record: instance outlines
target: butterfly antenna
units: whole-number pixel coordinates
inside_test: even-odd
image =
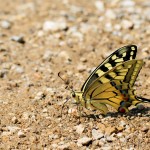
[[[68,86],[65,88],[71,91],[73,91],[73,89],[70,85],[69,87],[69,82],[63,79],[60,75],[61,71],[60,73],[59,71],[58,76],[65,84],[66,85]]]

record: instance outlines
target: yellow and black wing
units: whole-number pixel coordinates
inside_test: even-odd
[[[98,78],[89,85],[87,89],[83,94],[83,98],[86,100],[90,100],[90,104],[96,109],[102,110],[104,114],[106,114],[108,110],[107,106],[105,105],[107,104],[112,106],[119,111],[124,112],[122,111],[126,112],[128,111],[128,107],[134,104],[134,105],[140,102],[140,100],[138,100],[134,94],[134,91],[132,87],[142,67],[143,63],[143,61],[141,60],[128,60],[130,61],[123,62],[105,73],[101,77],[101,70],[96,70],[94,74],[97,74]],[[100,72],[100,76],[99,74]]]
[[[137,51],[137,46],[133,45],[127,45],[129,46],[125,46],[117,50],[105,59],[91,74],[87,79],[83,85],[81,89],[82,92],[86,91],[95,80],[100,77],[113,68],[122,63],[126,61],[135,59]],[[97,73],[98,71],[98,75]]]

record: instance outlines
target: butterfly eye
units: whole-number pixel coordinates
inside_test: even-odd
[[[75,99],[76,95],[73,91],[72,93],[72,97],[74,97]]]

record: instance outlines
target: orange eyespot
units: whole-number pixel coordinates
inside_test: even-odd
[[[125,108],[121,107],[118,109],[119,112],[124,113],[126,112]]]

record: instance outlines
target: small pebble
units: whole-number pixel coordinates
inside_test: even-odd
[[[104,28],[106,32],[112,32],[113,30],[112,24],[109,22],[107,23],[106,23]]]
[[[76,116],[78,115],[78,111],[77,108],[70,108],[68,111],[69,114]]]
[[[71,59],[69,55],[66,51],[61,51],[58,55],[59,57],[64,59],[67,60]]]
[[[24,68],[22,66],[18,65],[12,65],[11,69],[20,74],[24,73]]]
[[[82,134],[85,128],[81,123],[80,125],[76,126],[75,127],[76,131],[78,134]]]
[[[127,125],[125,121],[121,120],[119,124],[121,127],[125,127]]]
[[[5,29],[10,29],[11,27],[11,23],[8,21],[7,20],[3,20],[2,22],[1,20],[1,27]]]
[[[59,145],[54,143],[50,145],[54,148],[57,148],[58,146]]]
[[[19,131],[18,132],[18,136],[19,138],[23,138],[27,136],[24,134],[25,133],[21,131],[21,130]]]
[[[55,53],[50,50],[46,50],[43,56],[43,60],[50,61],[53,56],[56,56],[56,53]]]
[[[47,108],[45,108],[41,111],[44,113],[47,113],[48,112]]]
[[[11,134],[11,132],[5,131],[1,133],[1,137],[6,136],[12,135]]]
[[[134,27],[134,23],[128,20],[123,20],[121,23],[123,29],[132,29]]]
[[[106,141],[109,142],[115,141],[116,140],[115,136],[114,138],[112,134],[111,136],[106,136]]]
[[[117,134],[117,137],[122,137],[123,136],[123,132],[122,134],[121,132]]]
[[[97,9],[101,12],[102,12],[106,9],[105,8],[103,1],[100,1],[96,0],[95,5]]]
[[[16,126],[7,126],[7,128],[11,133],[15,133],[16,131],[20,130],[20,128]]]
[[[12,36],[10,39],[13,41],[15,41],[19,43],[24,44],[25,42],[24,37],[22,36]]]
[[[59,136],[55,134],[51,134],[50,136],[49,134],[49,138],[50,140],[54,139],[58,139],[59,137]]]
[[[134,7],[135,6],[135,2],[131,0],[123,0],[125,1],[121,1],[121,6],[128,8],[129,7]]]
[[[16,124],[18,121],[18,119],[14,116],[12,119],[12,123]]]
[[[101,138],[104,137],[104,133],[100,132],[99,130],[93,129],[92,131],[92,135],[93,139],[95,139],[96,140]]]
[[[69,143],[64,143],[64,144],[57,147],[58,149],[63,150],[69,150],[70,148],[69,149],[70,145]]]
[[[86,70],[88,68],[84,65],[80,64],[77,66],[77,70],[80,72],[82,72]]]
[[[92,139],[87,137],[84,137],[77,140],[77,145],[81,146],[81,145],[85,146],[90,145],[88,144],[92,142]]]
[[[120,142],[125,143],[126,143],[126,139],[124,138],[120,138]]]
[[[22,119],[26,119],[25,120],[29,119],[30,115],[30,113],[28,112],[23,112],[22,117]]]
[[[145,127],[141,128],[141,131],[146,132],[150,131],[149,130],[149,127],[147,126],[143,126]]]
[[[116,128],[114,127],[108,127],[105,129],[105,133],[107,136],[111,135],[111,134],[116,132]]]
[[[116,19],[116,15],[113,10],[109,9],[108,9],[105,14],[106,17],[110,19]]]
[[[55,21],[57,22],[53,21],[45,21],[43,25],[43,30],[46,31],[50,31],[54,32],[67,29],[67,25],[66,22],[62,21]]]
[[[41,92],[38,92],[35,97],[34,99],[37,100],[41,100],[45,98],[45,92],[44,94],[41,90]]]
[[[112,147],[111,146],[107,146],[103,145],[105,146],[101,147],[101,150],[112,150]]]

